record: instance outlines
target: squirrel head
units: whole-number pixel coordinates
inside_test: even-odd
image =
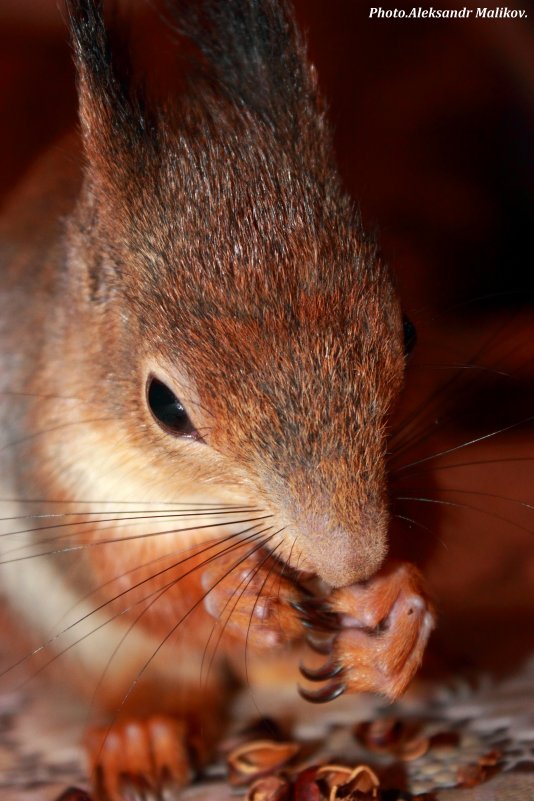
[[[80,328],[90,323],[92,336],[83,383],[98,388],[98,403],[113,414],[125,448],[147,458],[160,501],[184,498],[185,475],[191,492],[250,499],[269,512],[278,556],[338,587],[369,577],[378,568],[386,552],[388,516],[385,465],[387,417],[402,384],[404,369],[403,326],[397,291],[373,239],[364,231],[358,210],[344,191],[335,166],[330,135],[314,69],[308,64],[304,45],[287,4],[273,0],[235,0],[168,3],[177,31],[192,42],[197,54],[187,90],[157,110],[116,65],[99,0],[67,0],[77,69],[85,165],[82,191],[68,227],[68,261]]]

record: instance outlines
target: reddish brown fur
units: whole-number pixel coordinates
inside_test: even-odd
[[[270,0],[264,4],[270,15],[282,14],[296,86],[273,107],[271,97],[248,106],[246,86],[235,88],[199,75],[192,91],[163,115],[150,114],[117,77],[98,12],[92,3],[70,2],[78,67],[85,167],[81,176],[73,166],[81,160],[76,139],[61,143],[59,161],[33,178],[38,190],[29,210],[26,196],[14,203],[6,224],[15,254],[4,290],[7,320],[3,351],[21,356],[5,373],[6,386],[17,384],[36,397],[15,415],[14,431],[25,439],[13,470],[18,496],[55,499],[60,513],[63,501],[89,500],[95,512],[120,499],[135,503],[197,501],[253,507],[270,516],[263,527],[280,565],[313,572],[334,588],[372,577],[385,558],[388,515],[384,463],[387,416],[404,380],[401,309],[391,277],[338,180],[316,83],[290,19]],[[214,583],[249,549],[245,544],[202,571],[203,554],[176,568],[173,562],[203,547],[214,534],[207,523],[170,541],[157,537],[85,549],[66,562],[61,580],[80,594],[97,586],[99,602],[125,592],[106,608],[119,613],[128,605],[123,621],[135,622],[142,597],[181,577],[140,619],[138,626],[160,640],[185,616],[178,632],[184,659],[197,667],[214,623],[203,602],[206,576]],[[202,441],[176,439],[160,430],[146,405],[146,382],[151,372],[167,383],[182,400]],[[296,592],[294,574],[278,575],[277,594],[266,631],[290,642],[303,632],[297,613],[289,604]],[[277,563],[261,562],[263,550],[249,556],[242,567],[260,571],[244,594],[223,646],[234,649],[239,615],[244,619]],[[98,523],[84,528],[84,514],[79,515],[80,543],[137,535],[139,528]],[[100,698],[115,705],[131,679],[119,670],[103,680]],[[199,699],[188,692],[189,675],[168,712],[202,713]],[[408,681],[397,658],[392,660],[393,680],[383,691],[395,694]],[[109,793],[118,798],[116,757],[109,756]],[[223,607],[233,573],[214,590],[215,606]],[[45,233],[25,244],[36,214]],[[253,627],[250,645],[262,646],[262,631]],[[391,612],[394,600],[380,608],[377,624]],[[56,219],[72,204],[63,231]],[[340,648],[339,659],[358,661]],[[44,208],[58,194],[60,207]],[[95,48],[89,53],[86,29]],[[13,219],[22,231],[14,237]]]

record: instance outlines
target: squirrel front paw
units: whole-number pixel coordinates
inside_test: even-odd
[[[86,743],[94,789],[94,801],[135,801],[148,798],[157,801],[178,797],[180,788],[189,783],[193,777],[193,769],[186,738],[187,733],[185,723],[175,718],[159,715],[141,721],[133,720],[117,723],[112,726],[92,729],[87,736]]]
[[[420,665],[429,636],[436,623],[433,608],[424,590],[422,576],[414,566],[407,564],[395,564],[387,567],[367,582],[336,590],[324,601],[313,601],[300,610],[307,615],[312,630],[316,619],[319,623],[319,628],[331,634],[321,647],[312,639],[310,644],[329,657],[323,666],[315,670],[301,666],[301,673],[309,681],[329,682],[317,691],[299,690],[305,699],[317,703],[329,701],[345,692],[377,692],[392,700],[398,697],[408,685]]]
[[[300,616],[294,605],[302,598],[302,593],[287,575],[283,575],[283,571],[273,557],[266,556],[264,552],[257,552],[236,565],[235,556],[216,560],[203,570],[202,584],[206,593],[204,603],[206,609],[219,625],[221,634],[226,633],[235,639],[246,640],[247,644],[261,650],[288,643],[303,636],[304,629]]]

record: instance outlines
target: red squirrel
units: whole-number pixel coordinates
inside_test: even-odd
[[[311,702],[326,702],[344,692],[375,691],[394,699],[405,689],[418,667],[435,618],[420,574],[412,564],[387,562],[388,512],[386,461],[388,420],[402,387],[413,328],[403,314],[395,282],[338,178],[323,101],[290,7],[281,0],[171,1],[164,8],[182,38],[190,39],[193,63],[189,84],[180,95],[157,105],[118,62],[99,0],[68,0],[66,5],[78,78],[80,131],[62,140],[36,167],[5,210],[1,224],[3,269],[0,290],[2,427],[20,447],[2,450],[3,495],[20,499],[14,517],[25,500],[41,499],[18,546],[34,557],[4,567],[3,586],[12,606],[46,637],[56,621],[77,640],[62,660],[73,683],[90,694],[98,683],[97,701],[113,718],[88,740],[97,798],[122,799],[121,775],[142,776],[161,792],[188,782],[218,736],[213,707],[223,708],[228,691],[224,666],[245,643],[251,659],[267,651],[295,654],[300,642],[327,653],[320,668],[302,667],[303,676],[320,687],[300,691]],[[213,631],[218,639],[201,688],[198,680]],[[26,403],[14,402],[13,389],[26,394]]]

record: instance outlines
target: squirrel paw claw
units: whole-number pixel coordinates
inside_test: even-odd
[[[168,798],[175,798],[180,788],[191,781],[193,774],[189,753],[186,743],[186,728],[184,723],[174,718],[163,716],[155,716],[143,721],[131,720],[109,727],[94,729],[88,735],[86,744],[89,756],[95,792],[95,801],[136,801],[140,799],[154,801],[163,801]]]
[[[298,691],[302,698],[309,702],[316,704],[320,704],[330,702],[344,693],[347,688],[343,682],[333,682],[318,690],[312,691],[306,690],[299,686],[298,687]]]
[[[317,615],[318,624],[315,629],[320,633],[328,631],[334,635],[328,640],[316,640],[311,632],[306,639],[314,650],[329,656],[321,667],[314,669],[301,666],[300,673],[310,681],[329,681],[325,687],[317,691],[299,690],[301,696],[315,703],[327,702],[345,692],[378,692],[393,700],[401,694],[410,682],[420,664],[428,638],[435,624],[434,611],[423,589],[423,580],[417,568],[407,564],[395,564],[387,567],[369,581],[334,591],[328,599],[328,609],[322,599],[313,604],[307,601],[303,604],[307,622],[312,630]],[[330,681],[338,677],[337,683]]]

